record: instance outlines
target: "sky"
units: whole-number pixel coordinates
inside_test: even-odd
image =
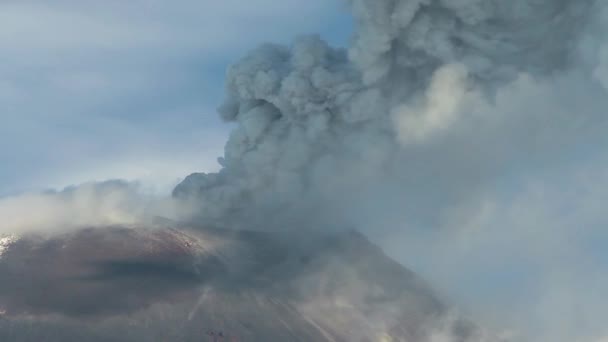
[[[317,32],[335,45],[346,45],[350,31],[349,17],[338,1],[254,0],[244,3],[240,1],[180,0],[171,2],[152,0],[121,1],[113,0],[103,2],[67,0],[49,2],[39,0],[0,2],[0,45],[2,52],[0,67],[0,107],[2,122],[0,126],[0,196],[117,178],[149,184],[157,191],[165,192],[190,172],[218,170],[216,158],[220,156],[230,127],[218,118],[216,108],[223,98],[223,83],[226,68],[251,48],[265,42],[288,42],[296,35]]]

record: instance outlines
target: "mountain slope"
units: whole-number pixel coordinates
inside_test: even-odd
[[[463,341],[478,340],[474,326],[462,320],[451,320],[447,308],[417,276],[390,259],[358,233],[323,234],[269,233],[212,229],[163,228],[151,229],[111,227],[83,230],[52,238],[24,237],[7,246],[0,264],[0,334],[0,341],[202,341],[215,339],[219,341],[427,341],[440,330]]]

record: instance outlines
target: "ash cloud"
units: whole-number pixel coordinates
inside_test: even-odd
[[[577,67],[579,41],[583,39],[588,19],[594,9],[594,1],[549,1],[535,2],[520,0],[508,4],[498,1],[348,1],[358,24],[352,45],[348,50],[331,48],[317,36],[299,38],[292,46],[264,45],[230,68],[227,77],[227,98],[220,111],[223,118],[237,123],[220,161],[224,168],[218,173],[192,175],[173,192],[179,198],[195,197],[201,200],[202,219],[260,221],[260,225],[268,225],[268,212],[274,213],[313,207],[312,211],[324,210],[322,203],[343,202],[350,191],[358,191],[372,183],[391,183],[384,180],[412,172],[412,162],[479,170],[478,178],[493,178],[506,164],[525,163],[528,150],[537,155],[552,154],[556,144],[570,145],[585,128],[602,123],[604,118],[597,109],[604,104],[599,89],[588,81],[588,71]],[[587,113],[571,112],[578,100],[588,103]],[[444,165],[446,151],[465,160]],[[580,85],[588,87],[586,95],[576,90]],[[329,221],[336,217],[332,207],[327,214]],[[575,93],[565,98],[561,94],[570,91]],[[464,177],[456,172],[452,178]],[[527,91],[539,97],[534,100]]]
[[[592,339],[605,334],[592,298],[576,295],[586,278],[604,281],[574,266],[594,258],[606,260],[582,241],[568,239],[578,231],[584,236],[603,236],[599,222],[605,222],[604,215],[583,208],[598,206],[596,197],[577,174],[606,169],[605,157],[608,97],[606,91],[606,4],[592,0],[575,1],[421,0],[349,0],[357,26],[349,49],[334,49],[317,36],[300,37],[291,46],[265,45],[255,50],[228,70],[226,101],[219,111],[223,119],[236,123],[220,162],[223,167],[219,173],[193,174],[175,189],[174,196],[200,201],[199,220],[271,230],[355,226],[390,249],[390,253],[432,279],[461,288],[451,293],[473,301],[472,307],[491,324],[510,327],[539,341]],[[503,314],[484,315],[500,296],[504,281],[531,293],[519,294],[520,308],[504,306]],[[575,317],[553,314],[554,305],[566,312],[575,304],[577,297],[585,317],[565,330],[562,325]],[[534,226],[534,219],[563,211],[581,219],[563,224],[544,219]],[[571,258],[555,257],[553,241],[561,241],[559,247],[578,251]],[[474,294],[484,286],[481,281],[490,281],[495,289],[475,303]],[[511,268],[525,272],[538,272],[538,277],[522,276],[508,268],[502,271],[504,257],[512,261]],[[573,186],[572,200],[560,202],[564,184]],[[462,284],[451,283],[449,265],[457,266]],[[551,282],[559,266],[570,282]],[[556,196],[533,197],[538,188]],[[462,279],[466,277],[482,277],[476,285]],[[605,192],[604,183],[596,179],[597,192]],[[487,265],[476,265],[474,260],[488,260]],[[490,250],[499,243],[509,247]],[[519,295],[504,292],[507,299]]]

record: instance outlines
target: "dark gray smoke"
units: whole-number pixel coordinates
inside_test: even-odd
[[[175,189],[174,195],[182,198],[197,197],[201,202],[201,217],[205,219],[255,222],[268,227],[274,217],[279,221],[311,211],[323,220],[342,220],[335,214],[336,206],[357,192],[404,175],[417,176],[416,168],[429,169],[421,163],[437,163],[437,170],[444,166],[446,149],[466,160],[456,167],[468,167],[480,174],[469,176],[483,179],[521,156],[523,149],[540,154],[553,148],[528,136],[513,138],[512,133],[524,135],[547,134],[551,137],[570,134],[568,125],[585,126],[600,120],[595,113],[551,113],[544,108],[537,112],[508,108],[513,97],[520,97],[520,92],[536,91],[540,97],[549,91],[542,79],[559,77],[580,58],[578,48],[593,9],[594,1],[459,1],[348,1],[358,24],[349,50],[332,48],[316,36],[298,38],[292,46],[265,45],[255,50],[227,71],[227,100],[219,111],[223,118],[238,124],[226,145],[224,158],[219,159],[224,168],[217,174],[193,174]],[[469,179],[458,169],[452,171],[466,189],[476,185],[477,179]],[[417,189],[404,188],[403,192],[419,195]],[[547,120],[555,121],[554,127],[543,127]],[[449,197],[461,189],[447,189]],[[418,180],[425,184],[427,174]],[[477,144],[488,147],[484,152]],[[516,132],[521,128],[529,132]]]
[[[416,268],[446,288],[461,286],[467,300],[479,301],[477,311],[498,325],[512,326],[537,340],[592,340],[605,335],[594,296],[576,296],[587,278],[605,285],[604,277],[593,277],[600,269],[606,271],[601,261],[584,268],[576,266],[592,258],[588,247],[606,218],[599,211],[589,210],[599,205],[604,183],[608,97],[607,92],[606,3],[601,1],[529,0],[347,0],[357,25],[349,49],[335,49],[316,36],[300,37],[291,46],[263,45],[230,68],[227,75],[227,98],[219,113],[225,120],[237,123],[219,161],[223,167],[220,173],[191,175],[173,191],[176,198],[197,200],[200,220],[236,227],[277,230],[354,226],[389,248],[391,255],[416,264]],[[487,315],[501,296],[510,298],[499,279],[500,267],[520,269],[523,276],[504,276],[529,294],[512,294],[520,299],[504,303],[504,314]],[[567,300],[574,299],[587,317],[578,324],[566,325],[578,319],[573,315],[554,312],[574,312]],[[488,291],[487,297],[475,296],[483,281],[470,281],[478,276],[505,293]],[[570,258],[556,251],[572,250]]]

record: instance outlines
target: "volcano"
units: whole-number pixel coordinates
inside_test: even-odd
[[[26,236],[8,242],[0,260],[0,272],[4,281],[0,284],[0,340],[5,341],[370,341],[430,341],[440,331],[456,341],[478,341],[481,333],[467,320],[454,318],[449,309],[419,277],[386,256],[362,235],[355,231],[299,235],[286,232],[274,233],[180,226],[149,229],[128,227],[87,228],[54,237]]]

